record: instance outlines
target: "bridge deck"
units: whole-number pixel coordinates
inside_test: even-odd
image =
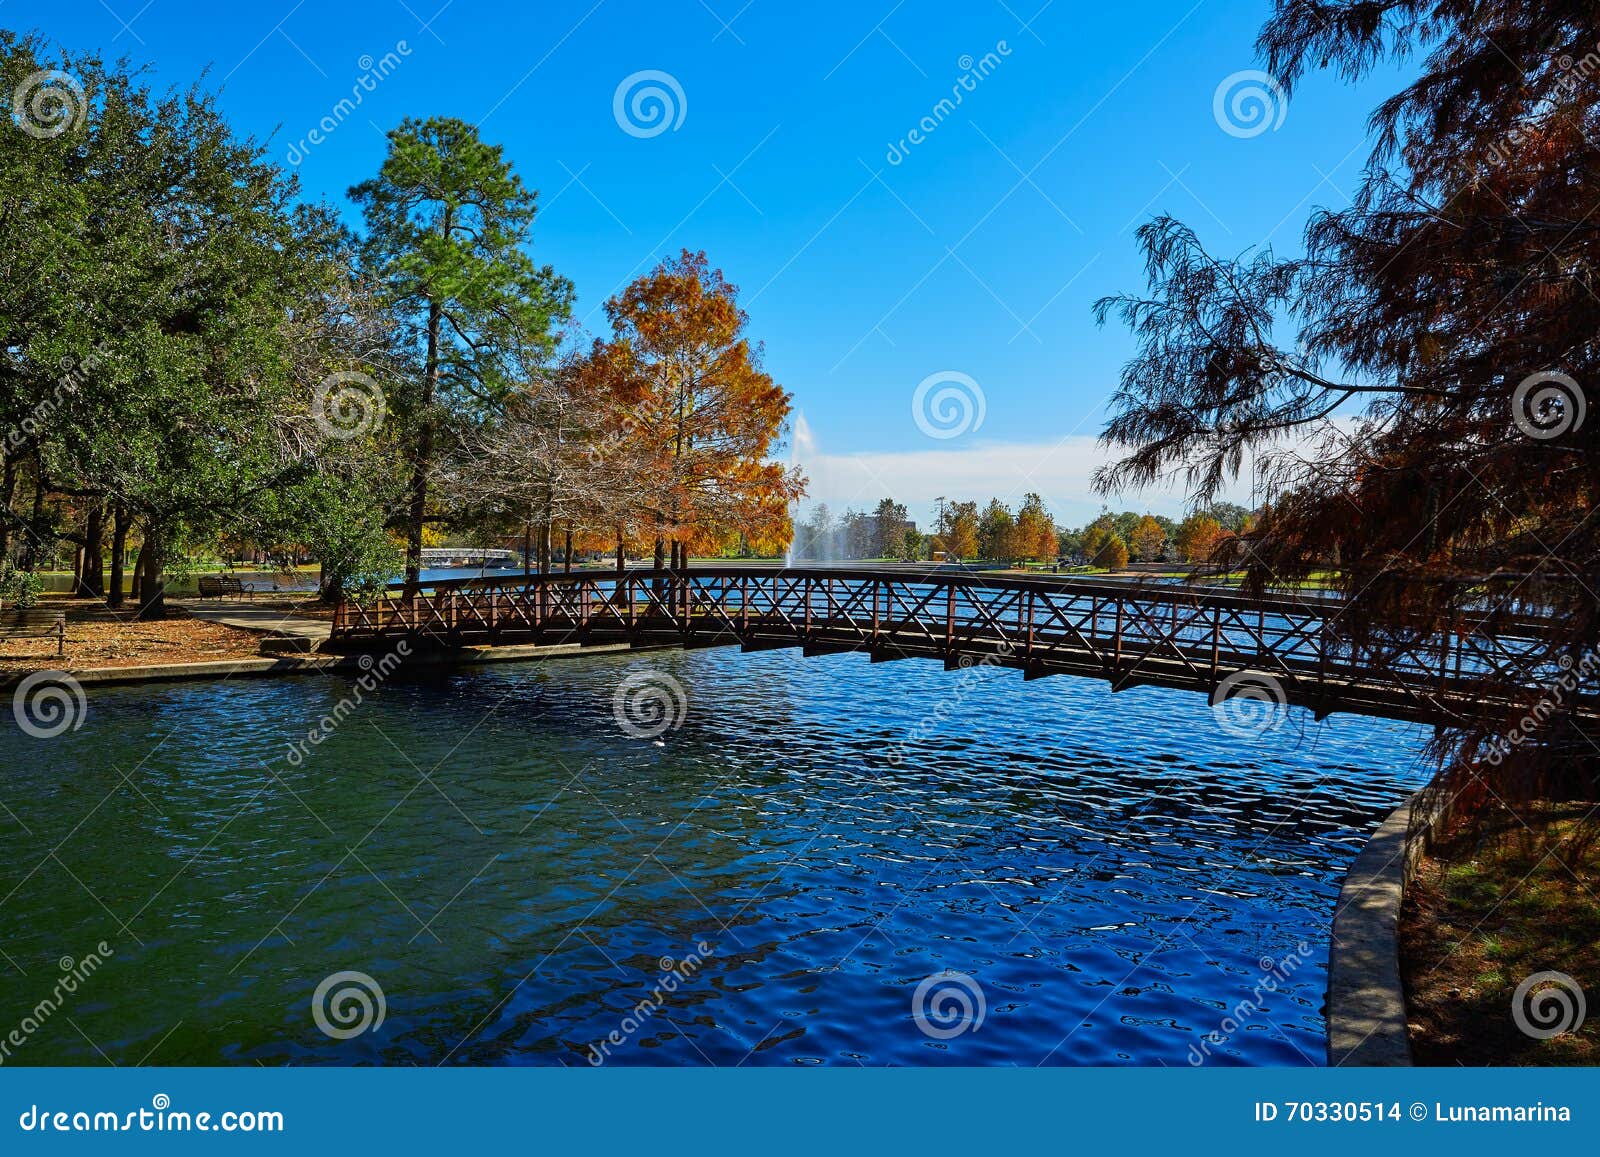
[[[748,651],[798,646],[805,655],[864,651],[876,662],[905,658],[939,659],[947,668],[992,665],[1021,669],[1028,679],[1064,673],[1105,679],[1117,690],[1146,684],[1225,694],[1234,691],[1296,703],[1322,714],[1341,711],[1434,723],[1497,720],[1520,709],[1568,669],[1555,660],[1543,661],[1538,619],[1466,616],[1448,632],[1389,637],[1380,648],[1354,646],[1340,630],[1341,601],[1317,596],[1255,599],[1234,591],[1169,584],[996,576],[963,572],[835,570],[728,567],[669,573],[583,574],[462,580],[435,584],[413,598],[337,608],[332,645],[373,648],[402,637],[447,646],[536,642],[676,644],[688,647],[739,645]],[[1600,723],[1600,697],[1584,687],[1574,701],[1582,721]]]

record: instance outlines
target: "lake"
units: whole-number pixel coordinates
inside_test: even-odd
[[[1278,727],[1259,735],[1220,725],[1203,696],[1146,687],[1114,695],[1100,682],[981,668],[948,674],[935,664],[716,649],[510,664],[424,678],[394,676],[367,692],[345,677],[239,681],[91,690],[81,728],[48,740],[0,729],[0,1033],[28,1021],[5,1064],[1056,1065],[1322,1064],[1328,926],[1341,877],[1378,821],[1426,778],[1423,727],[1289,710]],[[659,692],[666,716],[618,714],[618,695]]]

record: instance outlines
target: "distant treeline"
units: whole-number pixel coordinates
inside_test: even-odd
[[[1064,561],[1116,569],[1133,562],[1205,563],[1224,536],[1240,533],[1250,525],[1252,512],[1237,504],[1220,501],[1177,522],[1165,516],[1131,511],[1105,512],[1083,527],[1073,528],[1055,522],[1040,495],[1029,492],[1015,511],[997,497],[981,507],[977,501],[937,500],[938,513],[930,532],[919,530],[904,505],[886,497],[870,511],[851,508],[836,516],[826,504],[819,504],[796,526],[795,557],[810,561],[877,559],[926,560],[939,556],[1010,563]]]

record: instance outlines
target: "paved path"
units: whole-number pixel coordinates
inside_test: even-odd
[[[309,640],[315,645],[327,641],[331,632],[331,622],[304,617],[272,608],[252,606],[248,603],[221,603],[213,601],[185,600],[172,600],[197,619],[239,629],[261,632],[274,636]]]

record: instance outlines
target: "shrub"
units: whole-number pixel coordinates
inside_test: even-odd
[[[37,573],[17,569],[7,564],[0,572],[0,604],[7,605],[14,609],[28,609],[37,605],[44,586],[43,580]]]

